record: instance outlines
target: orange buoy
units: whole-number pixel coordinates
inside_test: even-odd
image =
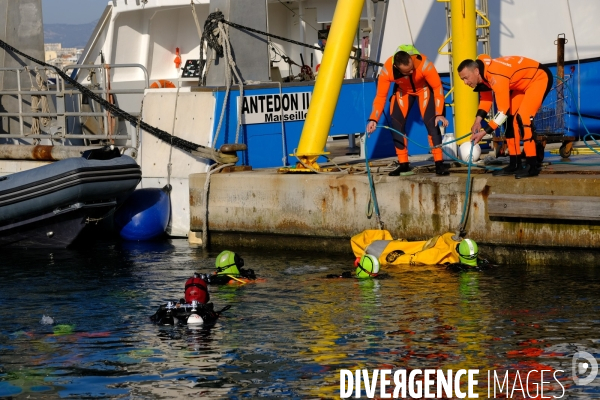
[[[168,80],[161,80],[163,79],[156,81],[151,84],[150,88],[176,88],[175,84]]]
[[[175,65],[177,69],[179,69],[181,65],[182,61],[180,55],[180,50],[178,46],[176,49],[176,56],[174,60]]]

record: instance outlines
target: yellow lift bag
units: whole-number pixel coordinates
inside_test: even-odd
[[[386,230],[365,230],[351,238],[351,246],[356,257],[360,257],[364,254],[370,254],[378,257],[381,265],[398,265],[402,264],[417,265],[433,265],[459,262],[459,257],[456,249],[458,242],[452,239],[453,233],[449,232],[442,235],[436,236],[426,241],[414,241],[410,242],[402,239],[393,240],[391,234]]]

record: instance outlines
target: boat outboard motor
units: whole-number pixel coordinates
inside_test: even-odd
[[[107,145],[100,148],[88,150],[82,153],[82,157],[86,159],[92,160],[109,160],[114,158],[121,157],[121,154],[118,148],[113,145]]]

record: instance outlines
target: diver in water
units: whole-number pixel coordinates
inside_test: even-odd
[[[176,318],[179,324],[214,324],[220,315],[222,313],[231,307],[229,305],[219,311],[215,311],[213,303],[209,303],[210,297],[207,287],[207,279],[206,275],[195,273],[185,282],[185,297],[176,302],[170,301],[160,306],[156,312],[149,318],[155,323],[159,325],[174,325]]]
[[[446,268],[455,271],[480,271],[492,267],[488,260],[479,258],[478,255],[478,245],[473,239],[464,239],[456,245],[456,251],[459,257],[459,262],[455,263],[447,264]]]
[[[244,261],[237,253],[227,250],[225,250],[218,255],[215,261],[216,272],[207,276],[207,282],[210,284],[220,285],[238,282],[243,284],[257,279],[256,275],[253,269],[243,269]]]
[[[344,272],[340,275],[336,274],[328,274],[325,278],[346,278],[367,279],[374,278],[379,276],[380,263],[376,256],[365,254],[359,259],[358,257],[355,261],[356,268],[354,272],[348,271]]]

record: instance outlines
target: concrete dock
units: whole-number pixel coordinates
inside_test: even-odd
[[[563,160],[558,156],[546,156],[544,169],[538,177],[517,180],[513,176],[495,177],[481,169],[472,169],[471,195],[466,224],[467,237],[475,239],[480,245],[480,254],[494,262],[536,265],[559,262],[565,265],[600,264],[600,167],[571,165],[564,162],[591,163],[600,162],[600,157],[593,155]],[[368,177],[358,165],[346,164],[350,172],[313,174],[279,173],[274,169],[227,173],[216,173],[211,176],[208,206],[209,243],[221,245],[337,251],[351,254],[349,238],[366,229],[378,229],[375,216],[367,212],[370,196]],[[453,168],[450,176],[435,176],[431,162],[410,163],[419,165],[415,175],[392,177],[383,171],[390,160],[379,160],[372,163],[373,177],[382,221],[395,239],[422,240],[446,232],[456,232],[461,221],[466,193],[467,167]],[[200,237],[206,213],[204,198],[205,174],[191,174],[190,179],[191,230]]]

